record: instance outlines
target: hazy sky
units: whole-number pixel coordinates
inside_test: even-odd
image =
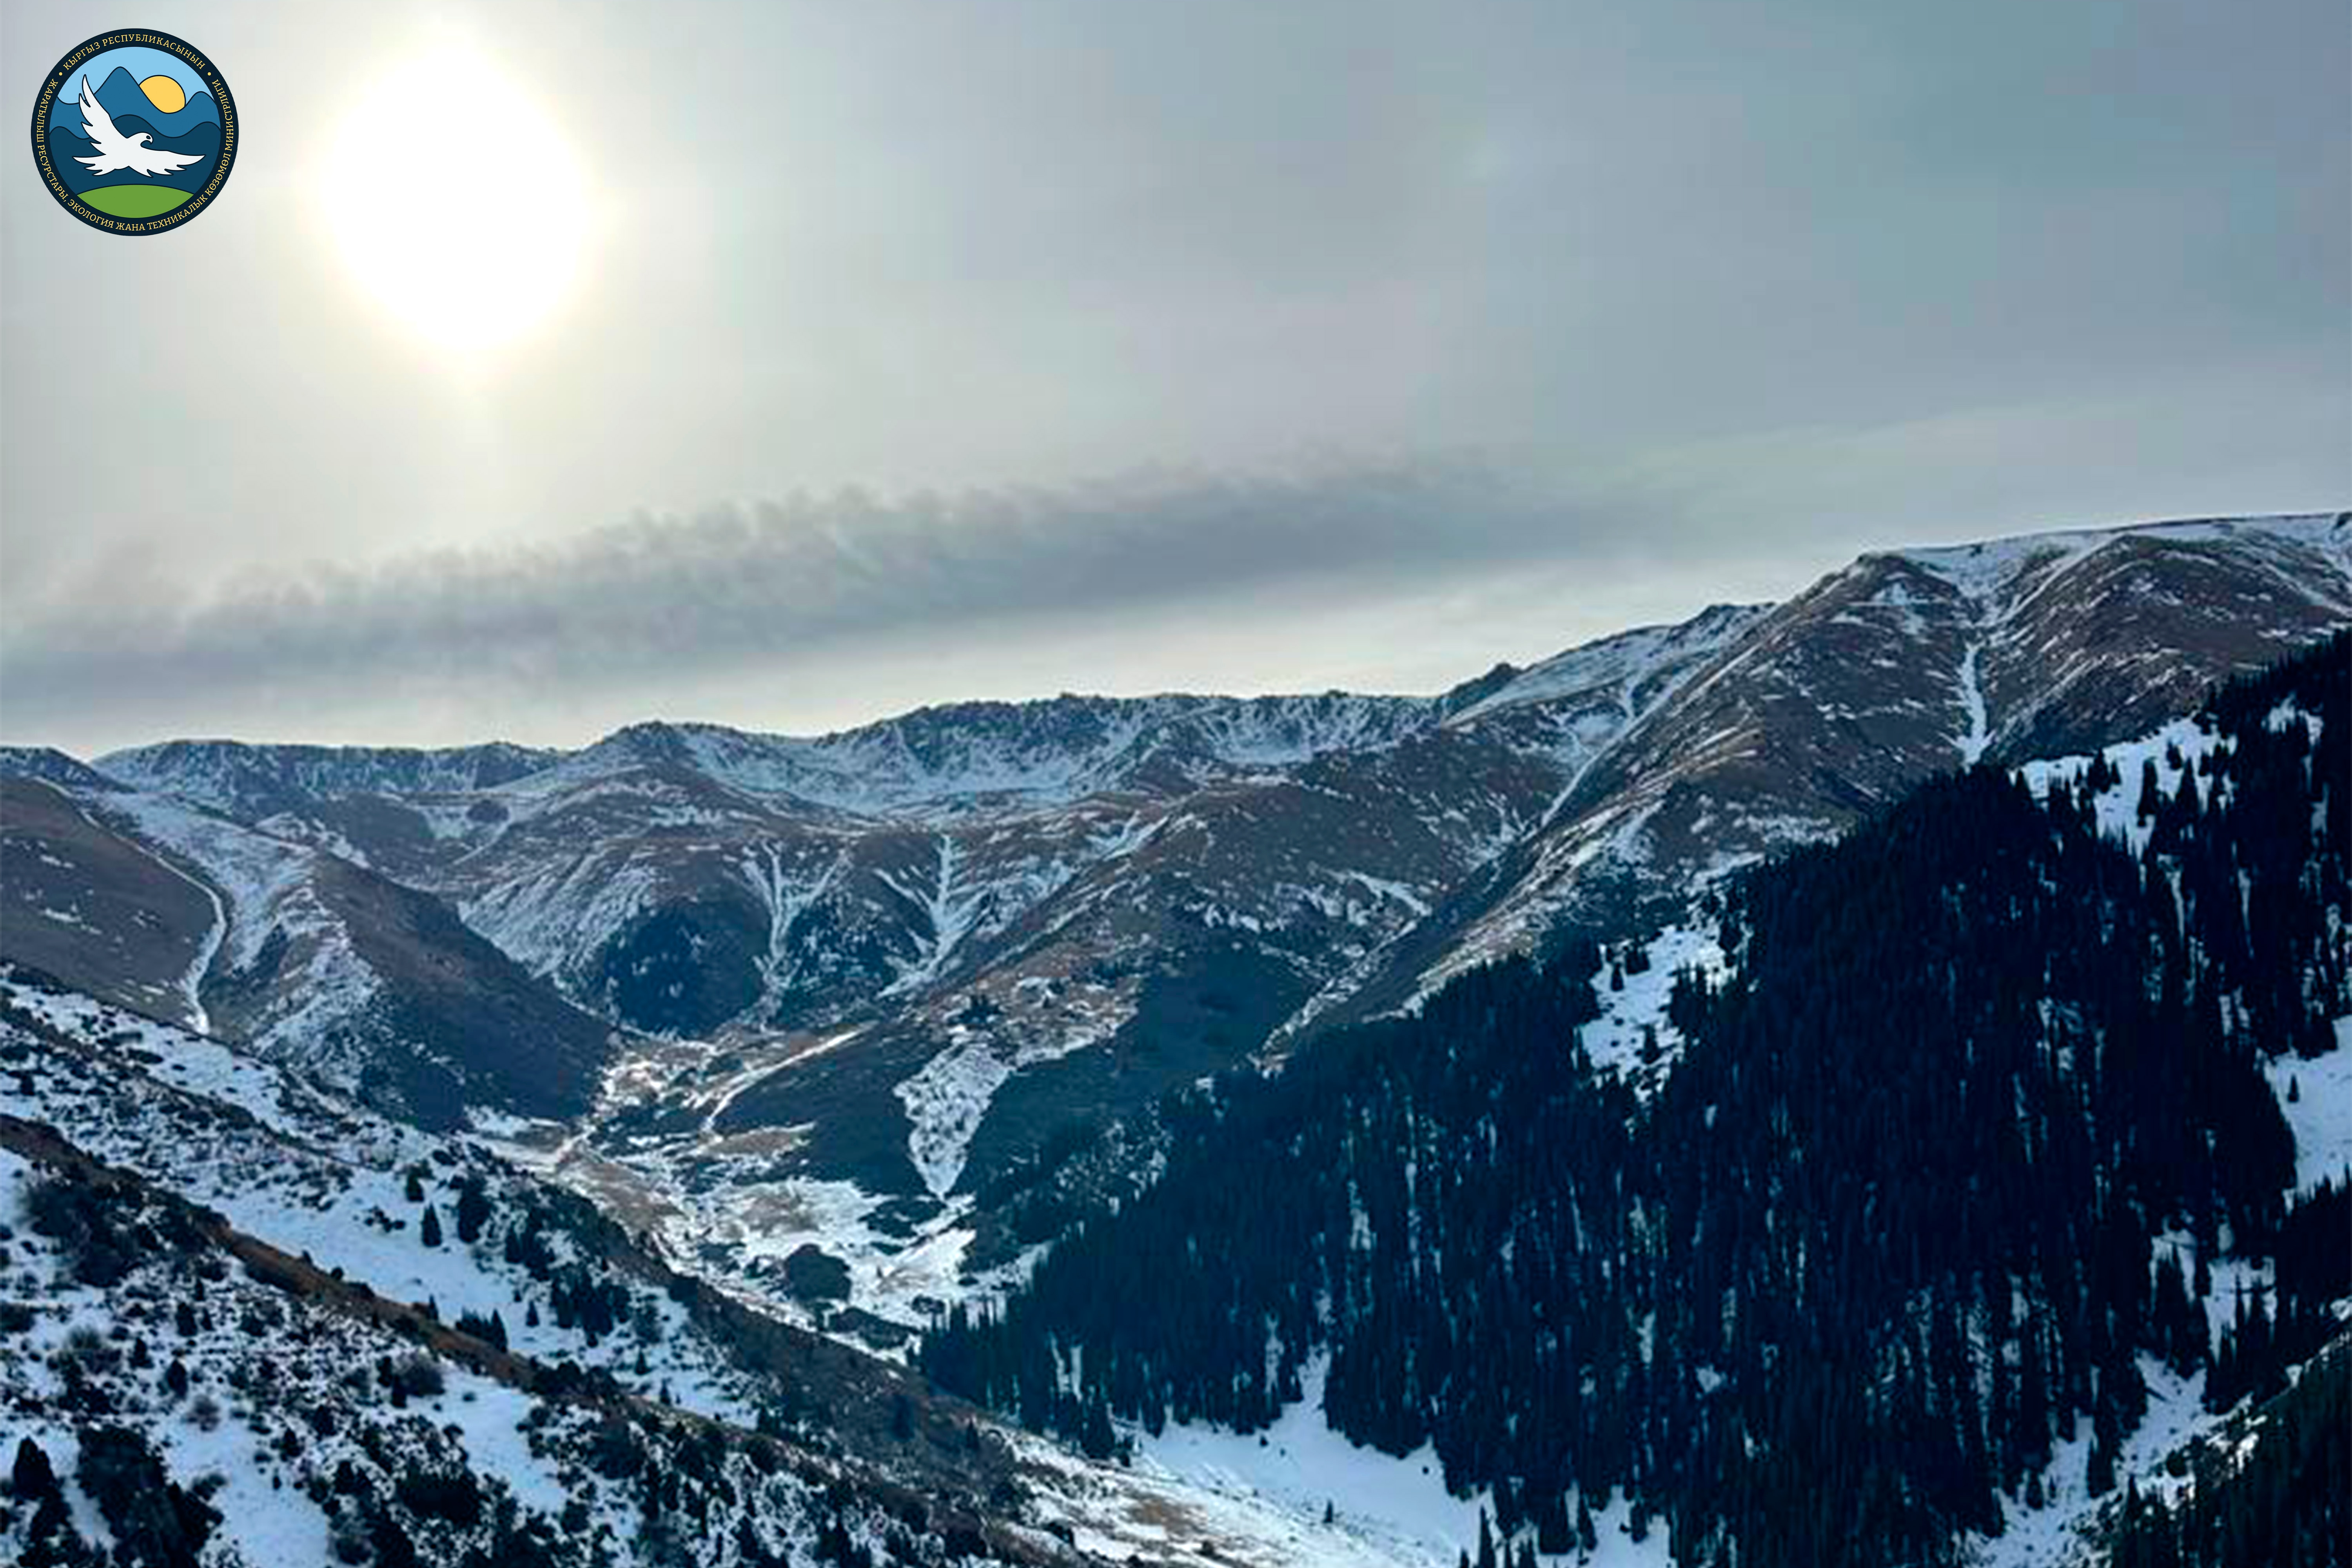
[[[0,203],[0,737],[89,752],[175,733],[338,741],[579,740],[647,715],[814,731],[931,700],[1076,690],[1428,689],[1631,624],[1789,592],[1861,549],[2122,520],[2352,505],[2352,23],[2341,0],[1791,0],[1783,4],[1045,3],[208,5],[143,0],[132,20],[192,40],[227,74],[242,119],[238,163],[215,207],[162,237],[104,237],[55,209],[20,142]],[[537,331],[494,351],[456,352],[390,313],[337,249],[337,132],[372,86],[416,59],[456,55],[495,71],[577,153],[586,232],[574,285]],[[23,116],[49,63],[111,16],[15,0],[0,9],[0,88]],[[454,202],[551,188],[489,139],[445,177]]]

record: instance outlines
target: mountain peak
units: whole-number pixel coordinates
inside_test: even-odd
[[[123,788],[119,782],[59,750],[39,746],[0,746],[0,775],[29,777],[83,789],[109,791]]]
[[[250,821],[326,797],[459,791],[495,786],[547,767],[562,754],[500,741],[446,748],[338,746],[301,743],[249,742],[225,739],[176,739],[106,753],[95,760],[98,770],[135,787],[167,794]]]

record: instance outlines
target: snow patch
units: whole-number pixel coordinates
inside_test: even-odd
[[[2352,1169],[2352,1014],[2334,1019],[2335,1049],[2315,1059],[2284,1056],[2268,1062],[2265,1071],[2296,1144],[2296,1192],[2307,1192],[2329,1178],[2343,1180]],[[2289,1101],[2290,1085],[2295,1097]]]
[[[904,879],[887,870],[877,869],[877,879],[925,915],[929,928],[912,961],[897,961],[898,977],[881,994],[890,995],[915,990],[939,978],[948,967],[959,945],[978,922],[985,890],[957,879],[963,855],[954,837],[941,833],[938,839],[936,865],[930,887],[923,888],[911,874]]]
[[[1174,1481],[1194,1494],[1255,1507],[1286,1525],[1283,1561],[1308,1568],[1377,1563],[1409,1568],[1451,1568],[1463,1550],[1475,1550],[1482,1511],[1491,1517],[1491,1495],[1455,1496],[1448,1490],[1432,1444],[1400,1458],[1354,1443],[1331,1428],[1321,1407],[1328,1358],[1319,1354],[1300,1370],[1303,1398],[1288,1406],[1264,1434],[1242,1435],[1206,1426],[1174,1425],[1157,1436],[1133,1429],[1139,1475]],[[1598,1550],[1539,1558],[1549,1568],[1581,1563],[1587,1568],[1671,1568],[1664,1521],[1654,1521],[1640,1543],[1629,1536],[1630,1506],[1614,1499],[1609,1508],[1593,1510]],[[1096,1544],[1125,1556],[1117,1536],[1105,1535]],[[1327,1505],[1333,1522],[1322,1523]]]
[[[1956,742],[1964,765],[1973,766],[1982,756],[1990,742],[1988,710],[1979,673],[1982,644],[1971,641],[1964,655],[1957,675],[1960,701],[1968,724]]]
[[[962,1174],[971,1144],[997,1091],[1019,1070],[1075,1053],[1108,1039],[1124,1017],[1106,1016],[1066,1032],[1030,1037],[1013,1046],[960,1025],[950,1028],[950,1046],[895,1088],[909,1121],[909,1158],[930,1193],[944,1199]]]
[[[1680,1033],[1667,1018],[1667,1005],[1678,974],[1694,970],[1718,985],[1729,973],[1725,954],[1711,926],[1679,925],[1667,928],[1643,946],[1649,966],[1641,973],[1624,973],[1622,989],[1610,988],[1611,966],[1605,960],[1592,979],[1602,1016],[1580,1027],[1580,1037],[1597,1071],[1622,1073],[1645,1096],[1662,1081],[1685,1044]]]

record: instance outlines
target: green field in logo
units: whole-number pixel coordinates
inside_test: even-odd
[[[123,218],[149,218],[171,210],[190,199],[190,193],[163,186],[117,185],[100,187],[81,193],[79,198],[82,203],[110,216]]]

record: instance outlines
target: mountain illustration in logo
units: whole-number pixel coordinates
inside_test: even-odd
[[[223,143],[222,117],[213,97],[189,74],[161,70],[142,79],[118,63],[101,78],[93,69],[58,93],[47,128],[51,164],[74,196],[96,210],[120,217],[152,217],[181,205],[207,184]],[[89,64],[102,69],[110,62],[102,55]],[[85,85],[96,113],[83,100]]]

